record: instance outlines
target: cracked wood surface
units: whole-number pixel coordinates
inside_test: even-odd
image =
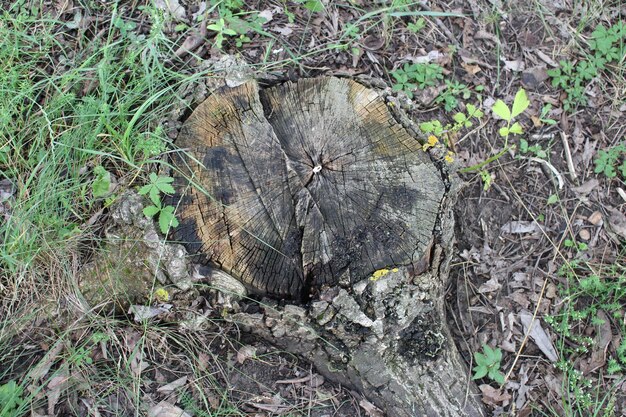
[[[440,173],[421,149],[421,145],[392,117],[383,99],[377,92],[350,80],[335,78],[315,78],[261,90],[252,82],[219,91],[201,104],[185,123],[176,144],[186,152],[175,155],[173,163],[183,174],[176,174],[174,202],[181,225],[174,232],[175,239],[185,242],[193,253],[198,253],[257,292],[282,298],[305,299],[326,284],[349,283],[361,280],[381,268],[419,264],[428,256],[445,187]],[[203,190],[190,185],[190,179]]]

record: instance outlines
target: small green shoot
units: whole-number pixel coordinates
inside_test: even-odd
[[[161,193],[168,194],[173,194],[175,191],[171,184],[175,180],[171,177],[165,176],[157,176],[154,172],[149,175],[150,183],[140,188],[139,194],[144,195],[148,195],[153,204],[144,208],[143,213],[148,217],[152,218],[158,214],[158,220],[160,229],[162,233],[166,234],[170,227],[175,228],[179,223],[174,214],[175,208],[172,206],[163,206],[161,200]]]
[[[618,171],[621,173],[622,177],[626,179],[626,141],[617,145],[607,149],[598,151],[596,159],[594,160],[595,166],[594,172],[597,174],[604,174],[608,179],[616,177]]]
[[[16,415],[17,409],[22,405],[24,401],[22,397],[23,392],[23,388],[13,380],[12,380],[0,386],[0,416],[11,416]]]
[[[534,155],[539,158],[546,159],[548,155],[546,151],[542,147],[541,145],[537,144],[531,145],[524,139],[520,139],[519,148],[520,153],[525,154],[530,153]]]
[[[426,21],[423,17],[419,17],[416,22],[411,22],[407,25],[407,29],[412,32],[416,34],[420,32],[426,25]]]
[[[445,80],[446,88],[444,91],[439,94],[435,100],[437,104],[443,103],[446,111],[450,112],[457,108],[459,104],[459,98],[466,100],[470,98],[471,94],[471,90],[466,85],[456,81]]]
[[[442,67],[436,64],[424,64],[426,63],[411,64],[405,63],[403,67],[391,72],[391,75],[395,78],[396,82],[393,86],[393,91],[404,91],[409,98],[413,98],[413,91],[418,88],[423,89],[427,87],[436,85],[438,80],[443,79],[443,72]]]
[[[490,189],[493,182],[493,177],[491,173],[486,170],[482,170],[479,174],[483,183],[483,189],[484,191],[488,191]]]
[[[221,49],[226,36],[233,36],[238,35],[236,31],[226,27],[225,18],[220,18],[214,23],[208,25],[205,27],[209,30],[216,32],[215,41],[215,46],[219,49]]]
[[[486,376],[499,384],[504,384],[505,380],[504,376],[500,371],[502,353],[499,348],[493,349],[489,346],[483,343],[483,353],[477,352],[474,353],[474,358],[477,366],[473,367],[474,374],[472,378],[474,380],[482,378]]]
[[[111,174],[107,171],[101,166],[96,166],[93,171],[94,171],[95,178],[92,184],[92,189],[93,197],[96,198],[106,197],[109,193],[109,189],[111,184]]]
[[[509,108],[502,100],[498,99],[495,103],[492,108],[493,113],[500,117],[502,119],[507,122],[507,125],[500,128],[499,131],[500,136],[501,136],[508,140],[508,136],[511,134],[523,134],[523,128],[519,122],[514,122],[512,125],[513,120],[529,107],[530,103],[527,97],[525,90],[520,89],[515,96],[512,108]]]

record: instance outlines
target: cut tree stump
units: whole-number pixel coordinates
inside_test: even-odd
[[[442,163],[433,163],[418,141],[393,116],[380,93],[351,80],[329,77],[303,80],[261,90],[254,81],[232,88],[223,88],[199,105],[183,126],[176,144],[184,151],[174,156],[176,195],[172,198],[181,224],[172,235],[208,263],[236,278],[262,299],[254,313],[239,312],[229,317],[243,328],[311,361],[325,376],[358,390],[391,416],[483,416],[473,385],[447,330],[443,299],[453,234],[453,220],[449,205],[454,197],[454,184]]]

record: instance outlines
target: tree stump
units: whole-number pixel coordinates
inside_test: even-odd
[[[254,82],[220,90],[199,105],[183,126],[176,143],[183,151],[174,157],[177,214],[181,223],[172,235],[208,263],[236,278],[263,300],[253,313],[241,312],[231,316],[241,327],[313,362],[323,375],[360,391],[390,416],[480,416],[482,411],[446,326],[443,293],[447,277],[453,226],[449,204],[454,195],[444,164],[433,163],[418,141],[392,115],[381,93],[350,80],[329,77],[310,79],[260,90]]]

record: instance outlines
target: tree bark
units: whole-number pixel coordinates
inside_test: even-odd
[[[184,125],[176,144],[185,151],[174,156],[176,194],[173,198],[181,224],[172,235],[213,266],[234,276],[253,292],[265,296],[253,312],[239,312],[228,317],[243,328],[311,361],[327,377],[358,390],[391,416],[482,416],[481,405],[447,328],[443,298],[453,237],[453,220],[449,203],[455,196],[454,183],[442,161],[432,161],[419,142],[392,115],[382,94],[348,79],[317,78],[260,90],[254,82],[217,92],[198,107]]]

